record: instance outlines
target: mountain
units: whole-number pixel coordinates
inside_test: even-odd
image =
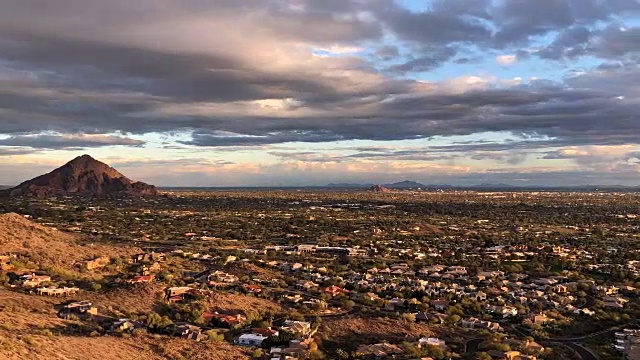
[[[398,182],[389,184],[386,184],[383,186],[392,189],[411,189],[424,188],[427,186],[426,185],[413,181],[400,181],[402,182]]]
[[[413,181],[403,181],[387,184],[378,185],[370,183],[365,183],[361,184],[357,183],[330,183],[323,187],[331,188],[352,189],[362,188],[360,189],[368,189],[370,190],[377,186],[381,186],[387,189],[410,189],[425,188],[429,186]]]
[[[474,185],[469,187],[472,188],[487,188],[498,189],[511,188],[515,187],[515,186],[507,184],[501,183],[496,184],[486,183],[483,183],[481,184]]]
[[[4,196],[17,196],[40,197],[75,194],[94,196],[119,195],[133,195],[138,196],[157,195],[158,191],[155,186],[140,182],[134,182],[106,164],[94,159],[88,155],[83,155],[72,160],[63,166],[48,173],[24,182],[16,187],[1,191]]]
[[[368,188],[372,186],[374,186],[374,184],[368,184],[348,183],[330,183],[323,187],[332,188],[340,188],[344,189],[357,188]]]
[[[385,187],[386,186],[380,185],[375,185],[371,187],[370,186],[369,191],[373,192],[377,192],[382,193],[391,192],[392,190]]]

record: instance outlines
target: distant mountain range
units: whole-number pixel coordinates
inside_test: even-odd
[[[367,183],[363,184],[353,183],[332,183],[325,186],[325,187],[330,188],[356,189],[361,189],[359,188],[367,189],[371,188],[375,186],[380,186],[389,189],[411,189],[424,188],[428,186],[414,181],[402,181],[400,182],[393,183],[387,184],[379,184]]]
[[[415,189],[432,188],[436,187],[439,188],[448,187],[452,187],[449,185],[426,185],[418,182],[405,180],[398,182],[386,184],[380,184],[366,183],[362,184],[354,183],[332,183],[325,186],[325,187],[330,188],[357,189],[369,189],[375,186],[378,186],[389,189]]]
[[[535,185],[519,186],[501,183],[494,184],[490,183],[484,183],[473,185],[468,185],[430,184],[425,184],[413,181],[406,180],[398,182],[386,184],[382,184],[364,183],[360,184],[356,183],[330,183],[322,188],[341,189],[371,189],[377,186],[388,189],[399,190],[415,190],[419,189],[426,190],[446,190],[451,189],[474,190],[495,190],[544,191],[594,191],[603,190],[614,191],[618,190],[623,191],[639,191],[640,187],[636,186],[612,185],[588,185],[566,186],[545,186]]]

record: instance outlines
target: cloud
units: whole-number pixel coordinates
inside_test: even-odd
[[[400,53],[399,49],[397,46],[391,45],[384,45],[379,48],[375,51],[375,55],[381,59],[385,61],[393,60],[394,59],[398,57],[399,57]]]
[[[638,28],[625,18],[640,15],[637,0],[436,0],[424,11],[411,10],[394,1],[374,0],[181,1],[153,0],[130,1],[64,0],[44,6],[42,0],[6,1],[0,14],[0,133],[5,136],[0,145],[26,149],[66,149],[83,147],[144,146],[138,135],[153,133],[181,134],[180,139],[164,146],[188,148],[211,147],[220,150],[242,147],[273,151],[272,145],[364,140],[371,141],[425,140],[491,132],[518,139],[484,144],[454,144],[421,152],[350,152],[344,155],[297,153],[299,162],[335,161],[345,165],[360,161],[448,162],[475,157],[478,162],[497,162],[520,166],[529,159],[524,155],[508,156],[500,152],[594,145],[608,146],[640,143],[639,101]],[[495,61],[504,66],[548,59],[549,74],[567,73],[547,80],[500,79],[477,68],[497,55]],[[587,58],[592,67],[572,73],[574,60]],[[548,68],[536,68],[538,77]]]
[[[633,54],[640,54],[640,27],[627,28],[620,26],[611,26],[602,31],[596,42],[594,51],[600,56],[604,58],[617,59]]]
[[[11,147],[0,146],[0,156],[10,156],[23,155],[32,154],[37,152],[35,149],[26,147],[15,147],[11,146]]]
[[[500,65],[505,66],[512,65],[516,63],[518,59],[516,55],[501,55],[496,57],[496,60]]]
[[[0,139],[0,146],[5,146],[20,147],[36,149],[73,149],[112,146],[141,146],[145,144],[145,141],[112,135],[67,134],[39,134],[37,135],[17,135],[11,136],[5,139]]]
[[[376,2],[385,4],[373,9],[379,19],[387,25],[398,37],[418,44],[431,46],[444,45],[459,42],[484,42],[491,38],[491,29],[479,19],[486,20],[489,16],[486,11],[489,1],[437,1],[431,11],[413,12],[401,7],[394,2]]]
[[[617,9],[611,9],[605,1],[595,0],[540,0],[536,1],[520,0],[504,1],[503,5],[496,10],[499,29],[495,35],[496,46],[505,46],[525,43],[532,37],[545,35],[554,31],[585,23],[589,24],[608,19]]]
[[[423,50],[422,53],[425,54],[399,65],[394,65],[389,68],[388,71],[395,73],[405,74],[411,72],[425,72],[436,68],[453,58],[456,54],[457,50],[451,47],[438,47],[429,51]]]

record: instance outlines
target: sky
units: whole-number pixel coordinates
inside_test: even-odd
[[[92,0],[0,0],[0,184],[12,185],[51,170],[80,155],[88,154],[115,167],[130,178],[162,186],[286,186],[321,185],[333,182],[372,183],[413,180],[428,184],[474,185],[488,182],[521,185],[640,185],[640,0]]]

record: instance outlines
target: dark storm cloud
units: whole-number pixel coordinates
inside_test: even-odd
[[[597,32],[593,25],[638,9],[633,1],[617,0],[606,1],[584,0],[436,1],[428,11],[413,12],[390,1],[259,1],[179,2],[145,0],[133,3],[122,0],[111,2],[68,0],[53,4],[43,0],[7,1],[0,16],[0,76],[6,70],[19,79],[14,83],[0,83],[0,133],[15,135],[6,141],[17,145],[49,148],[103,146],[77,140],[75,145],[60,138],[24,136],[49,131],[64,133],[112,133],[187,132],[193,135],[183,145],[220,147],[253,146],[295,142],[323,142],[343,140],[403,140],[494,131],[509,132],[526,137],[553,138],[553,145],[640,143],[637,102],[624,96],[636,92],[640,77],[638,66],[624,65],[598,73],[567,79],[566,84],[536,84],[505,89],[494,85],[472,90],[427,89],[425,84],[389,77],[389,72],[379,73],[371,63],[353,57],[329,59],[331,66],[311,69],[293,64],[285,71],[251,53],[253,42],[239,52],[231,43],[209,48],[206,41],[187,52],[179,41],[146,35],[129,41],[115,35],[120,27],[135,30],[138,23],[161,29],[165,20],[206,14],[220,20],[233,15],[264,27],[248,29],[244,39],[264,32],[277,39],[322,44],[358,45],[382,39],[386,31],[415,50],[411,58],[401,58],[402,52],[396,45],[380,46],[377,56],[395,63],[387,69],[398,75],[431,70],[454,59],[459,49],[471,45],[483,50],[528,43],[529,38],[560,30],[554,41],[536,54],[549,59],[575,58],[590,53],[612,61],[633,54],[639,48],[637,27],[623,31],[613,25]],[[197,113],[162,113],[165,106],[197,107],[200,103],[227,104],[248,103],[265,99],[296,99],[295,113],[256,115],[248,111]],[[215,38],[221,34],[203,33],[186,38]],[[536,146],[548,146],[551,141],[528,141]],[[510,143],[499,146],[510,148],[526,145]],[[347,72],[353,76],[335,76]]]
[[[391,2],[379,4],[373,10],[381,21],[389,26],[399,38],[425,45],[443,45],[455,43],[473,44],[485,48],[502,48],[517,44],[526,45],[531,38],[554,32],[564,32],[570,29],[568,34],[560,34],[556,47],[576,36],[579,42],[585,37],[575,32],[579,29],[591,28],[604,21],[610,21],[614,18],[640,12],[640,3],[634,0],[514,0],[493,2],[488,0],[449,0],[447,1],[435,1],[427,11],[413,12]],[[579,47],[586,45],[580,42]]]
[[[238,59],[217,55],[180,54],[140,49],[98,42],[52,38],[45,36],[35,36],[18,35],[18,40],[28,42],[28,46],[0,48],[0,57],[13,62],[29,66],[33,69],[54,69],[58,75],[52,82],[56,80],[62,84],[81,88],[114,89],[125,89],[131,91],[141,91],[154,96],[166,96],[175,101],[224,101],[258,99],[267,96],[278,96],[282,97],[326,91],[320,83],[305,79],[286,75],[277,76],[249,67]],[[86,81],[86,76],[94,80],[90,82]],[[84,82],[79,76],[86,75]]]
[[[606,1],[594,0],[539,0],[535,1],[521,0],[510,0],[504,2],[502,7],[496,9],[496,23],[499,24],[499,29],[495,35],[496,44],[504,46],[517,43],[524,43],[533,36],[544,35],[552,31],[565,29],[575,25],[590,24],[600,20],[604,20],[611,16],[612,9],[608,6]]]
[[[440,5],[429,11],[421,12],[413,12],[397,5],[392,2],[384,3],[385,5],[374,9],[379,19],[389,26],[394,33],[402,39],[428,45],[444,45],[459,42],[483,42],[491,37],[491,31],[486,24],[477,20],[478,15],[483,17],[486,1],[474,1],[463,7],[460,1],[456,1],[457,6],[465,11],[455,12],[451,6]]]
[[[600,36],[595,50],[599,56],[604,58],[615,59],[631,54],[640,54],[640,27],[635,27],[627,29],[617,26],[611,26],[604,30]]]
[[[122,145],[123,146],[141,146],[146,143],[143,141],[119,136],[99,135],[92,136],[84,135],[52,135],[45,134],[41,135],[12,136],[5,139],[0,139],[0,146],[24,147],[46,149],[72,149]]]
[[[387,61],[394,59],[400,55],[398,47],[393,45],[386,45],[381,47],[376,50],[375,55],[381,59]]]
[[[457,50],[451,47],[438,47],[428,51],[422,51],[425,55],[412,59],[402,64],[392,66],[387,70],[391,72],[403,74],[411,72],[424,72],[439,67],[448,61],[456,55]]]
[[[270,155],[275,156],[283,160],[291,160],[311,162],[332,162],[343,163],[351,161],[367,160],[376,161],[382,160],[405,161],[439,161],[443,160],[447,161],[457,159],[463,155],[446,154],[445,155],[434,153],[422,149],[408,150],[393,150],[389,149],[385,150],[377,149],[375,151],[367,152],[359,152],[347,155],[328,155],[320,152],[298,151],[275,151],[269,152]]]
[[[239,136],[223,136],[216,134],[198,132],[192,133],[192,139],[188,141],[180,141],[180,143],[187,145],[216,147],[237,146],[250,146],[272,144],[295,142],[303,142],[316,143],[343,140],[346,140],[342,135],[319,130],[315,131],[300,131],[295,130],[275,133],[268,133],[263,135]]]
[[[591,30],[584,26],[575,26],[567,29],[561,32],[550,45],[535,53],[543,58],[556,60],[564,58],[576,58],[586,54],[589,52],[589,44],[592,34]]]

